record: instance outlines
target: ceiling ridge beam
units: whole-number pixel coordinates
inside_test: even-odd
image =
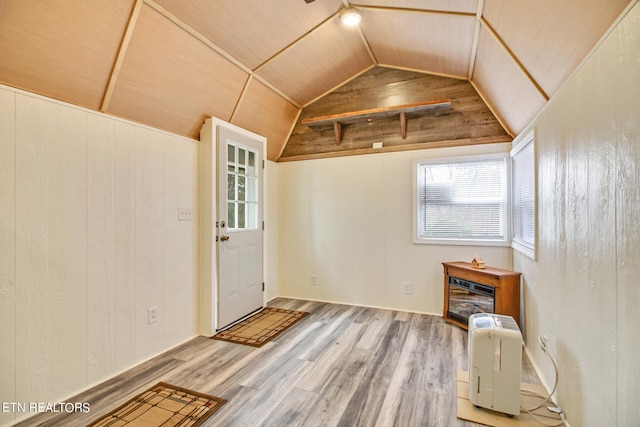
[[[518,67],[542,96],[546,100],[544,101],[549,101],[550,98],[544,90],[526,68],[520,61],[514,53],[485,18],[481,17],[482,24],[489,30],[490,34],[494,37]]]
[[[250,76],[257,79],[287,101],[298,108],[302,108],[300,104],[287,95],[260,76],[256,75],[254,70],[252,70],[230,54],[200,33],[181,20],[170,12],[158,4],[153,0],[141,0],[143,1],[185,31],[214,51],[222,56],[245,72]]]
[[[484,0],[478,0],[475,25],[474,30],[474,34],[472,42],[472,50],[470,56],[470,60],[467,78],[470,82],[472,80],[475,64],[480,33],[482,23],[481,22],[484,4]]]
[[[122,65],[128,47],[143,4],[145,0],[137,0],[133,8],[124,34],[108,81],[100,108],[100,112],[106,112],[109,106]]]

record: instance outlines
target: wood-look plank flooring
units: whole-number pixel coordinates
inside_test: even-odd
[[[18,426],[83,426],[122,404],[127,400],[160,381],[227,399],[229,403],[205,422],[204,426],[382,426],[443,426],[470,427],[479,425],[456,419],[456,370],[467,370],[467,332],[455,326],[445,323],[441,317],[379,309],[278,298],[270,302],[270,306],[310,312],[308,316],[271,342],[258,348],[198,337],[93,388],[67,401],[90,403],[91,411],[87,413],[61,414],[40,414],[23,422]],[[534,383],[539,382],[526,358],[523,362],[523,381]]]

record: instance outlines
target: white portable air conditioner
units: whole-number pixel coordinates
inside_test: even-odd
[[[469,399],[474,406],[486,408],[511,415],[520,415],[520,398],[522,355],[522,336],[519,328],[513,317],[501,315],[484,313],[477,313],[470,316],[468,322],[468,353],[469,375]]]

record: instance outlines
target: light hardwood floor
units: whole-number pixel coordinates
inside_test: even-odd
[[[206,422],[204,426],[397,426],[402,427],[425,426],[445,426],[468,427],[477,425],[456,419],[456,370],[467,370],[467,331],[445,323],[441,317],[378,309],[279,298],[270,302],[270,306],[310,312],[308,316],[261,349],[199,337],[81,394],[69,401],[91,403],[91,412],[84,414],[41,414],[17,425],[22,426],[84,426],[144,390],[160,381],[228,399],[228,403]],[[538,383],[534,371],[525,358],[523,362],[523,381]]]

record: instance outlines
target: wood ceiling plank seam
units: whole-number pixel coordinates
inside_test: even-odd
[[[133,8],[115,60],[107,85],[100,108],[100,112],[106,112],[109,106],[124,59],[127,50],[133,34],[134,29],[141,11],[144,0],[137,0]]]
[[[267,59],[256,67],[253,71],[254,73],[258,73],[260,69],[261,69],[270,63],[276,58],[281,55],[295,46],[308,36],[314,33],[329,23],[339,14],[341,10],[338,10],[323,21],[308,31],[280,50]]]
[[[235,117],[237,111],[240,105],[240,104],[244,98],[247,91],[248,87],[251,82],[253,78],[253,74],[249,74],[241,91],[237,101],[233,109],[228,121],[230,123],[232,123]]]
[[[163,7],[152,0],[143,0],[145,4],[149,5],[151,7],[198,40],[230,62],[248,74],[252,74],[252,70],[230,54],[200,33],[181,20]]]
[[[471,53],[467,80],[471,81],[473,77],[473,71],[474,71],[477,52],[480,35],[481,23],[482,16],[484,5],[484,0],[478,0],[477,6],[475,26],[474,29],[474,34],[472,44],[472,49]]]
[[[297,115],[290,128],[284,144],[282,144],[282,146],[277,156],[276,157],[276,162],[278,162],[281,157],[294,130],[299,120],[303,110],[302,108],[299,108]]]
[[[547,94],[517,57],[486,19],[487,18],[482,17],[481,21],[484,26],[494,38],[506,52],[512,60],[523,73],[544,99],[545,101],[549,101],[550,98]]]
[[[332,88],[321,94],[315,98],[311,100],[302,106],[303,109],[320,99],[355,79],[373,68],[377,67],[375,64],[371,64],[370,66],[364,69],[347,80],[344,81]]]
[[[287,101],[296,107],[301,109],[302,107],[298,102],[294,100],[286,94],[269,82],[263,77],[252,72],[251,75],[257,80],[269,88],[280,96]]]
[[[482,92],[473,81],[468,81],[473,87],[479,96],[496,119],[508,135],[510,135],[512,138],[515,137],[515,133],[511,130],[502,117],[496,110],[493,106],[487,99]]]
[[[358,32],[361,39],[365,48],[367,51],[374,65],[378,65],[378,61],[363,30],[358,26]]]

